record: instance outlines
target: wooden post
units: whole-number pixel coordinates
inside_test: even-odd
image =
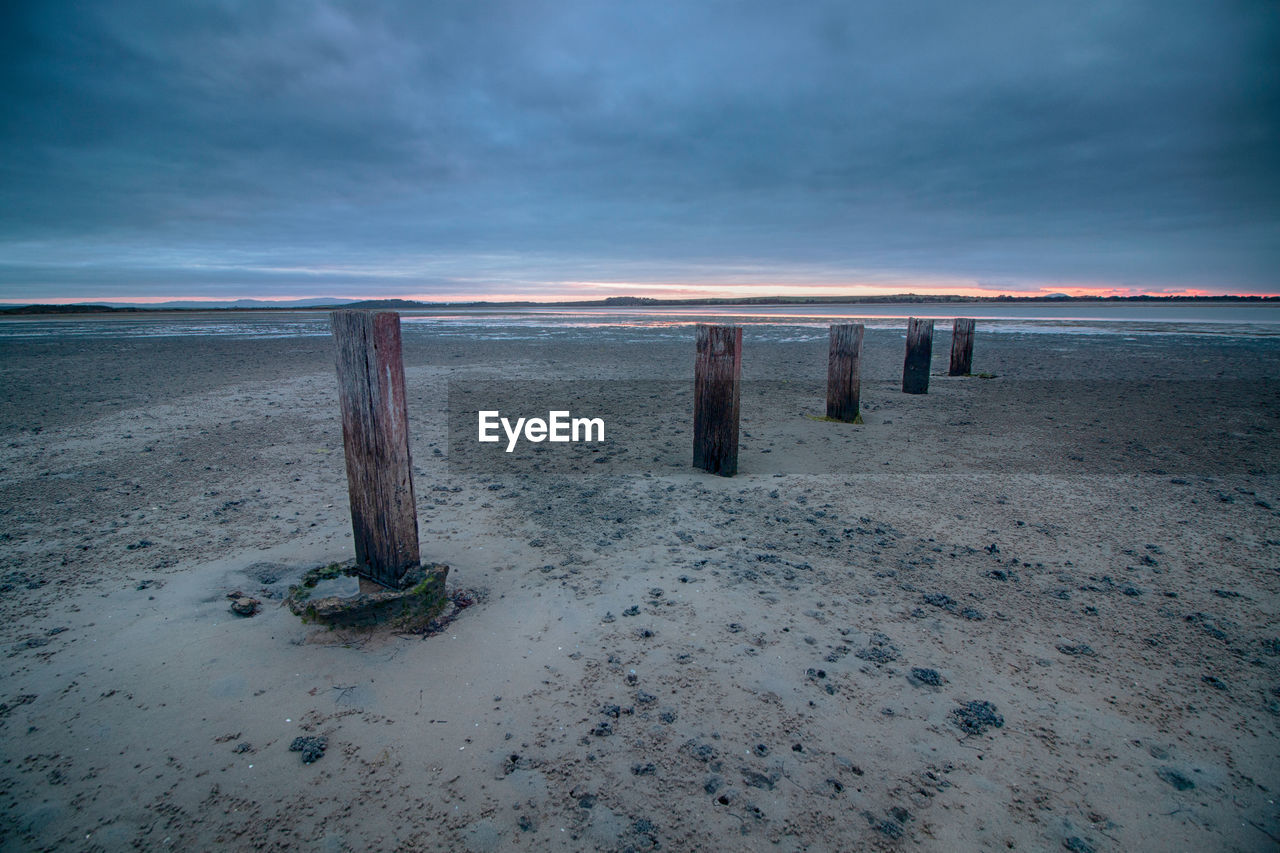
[[[737,471],[739,426],[742,332],[740,327],[697,324],[693,463],[695,467],[724,476],[732,476]]]
[[[975,323],[974,319],[956,318],[954,322],[949,374],[951,376],[965,376],[971,374],[973,343]]]
[[[911,394],[927,394],[931,361],[933,321],[914,318],[909,319],[903,377],[903,392]]]
[[[419,548],[414,490],[412,480],[399,314],[341,309],[330,314],[335,343],[347,473],[358,573],[386,588],[399,589],[406,574],[419,566]]]
[[[865,327],[861,324],[830,325],[830,336],[826,414],[828,418],[850,422],[860,422],[859,412],[860,392],[860,361]]]

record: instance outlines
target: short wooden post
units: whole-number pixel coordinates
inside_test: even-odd
[[[740,327],[698,324],[696,345],[694,435],[693,462],[694,466],[715,474],[730,476],[736,473],[738,456],[742,331]]]
[[[861,324],[830,325],[830,336],[826,414],[828,418],[850,422],[859,422],[860,382],[860,363],[865,326]]]
[[[419,565],[419,547],[414,490],[412,480],[399,314],[341,309],[330,314],[337,355],[336,360],[351,511],[358,573],[387,588],[400,589],[406,574]]]
[[[909,319],[903,375],[903,392],[911,394],[927,394],[931,361],[933,321],[914,318]]]
[[[971,374],[973,343],[975,323],[974,319],[956,318],[954,321],[949,373],[950,376],[965,376]]]

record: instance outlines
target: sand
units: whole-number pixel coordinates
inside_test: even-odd
[[[987,334],[979,327],[974,368],[993,378],[945,378],[947,335],[938,335],[929,395],[900,394],[901,332],[867,332],[862,427],[822,422],[825,345],[746,343],[740,475],[721,479],[689,468],[690,423],[678,406],[693,363],[692,341],[644,345],[438,340],[407,333],[405,355],[423,559],[451,565],[450,586],[475,600],[436,636],[315,629],[278,604],[304,570],[352,555],[331,347],[327,339],[0,340],[0,649],[0,845],[6,850],[230,849],[411,850],[1273,849],[1280,837],[1280,623],[1280,487],[1280,343],[1267,339]],[[447,393],[487,379],[567,382],[630,442],[604,449],[606,464],[471,469],[449,460]],[[638,380],[675,390],[661,406],[628,391]],[[233,590],[264,602],[252,618],[229,612]]]

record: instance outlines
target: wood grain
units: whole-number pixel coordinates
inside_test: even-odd
[[[975,320],[957,317],[954,321],[949,373],[950,376],[968,376],[972,371],[972,360]]]
[[[741,327],[698,324],[696,345],[694,435],[693,463],[695,467],[724,476],[731,476],[737,472],[738,454],[742,334]]]
[[[330,314],[334,338],[352,522],[359,574],[387,588],[399,589],[406,573],[419,565],[419,547],[414,489],[412,479],[399,314],[341,309]]]
[[[932,339],[934,322],[913,317],[909,319],[903,377],[903,392],[911,394],[925,394],[928,390],[932,345]]]
[[[859,416],[860,394],[860,365],[865,327],[861,324],[830,325],[830,337],[826,410],[827,417],[843,421],[854,422]]]

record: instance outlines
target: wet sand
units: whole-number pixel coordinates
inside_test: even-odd
[[[569,382],[690,381],[693,341],[644,345],[443,340],[407,333],[404,346],[423,559],[451,565],[450,588],[470,590],[477,601],[435,637],[305,627],[278,602],[306,569],[352,555],[331,345],[326,338],[250,340],[217,337],[0,341],[0,649],[0,846],[9,849],[463,849],[467,850],[1272,849],[1280,837],[1280,619],[1280,441],[1280,342],[1264,339],[981,334],[973,368],[993,378],[945,378],[947,334],[937,336],[929,395],[901,395],[902,333],[867,331],[862,427],[822,422],[825,345],[745,342],[740,475],[724,480],[688,468],[689,422],[665,409],[616,465],[473,471],[448,462],[447,385],[497,379]],[[645,414],[642,400],[602,393],[595,413],[616,426]],[[226,595],[237,589],[264,601],[255,617],[232,615]],[[297,737],[326,738],[323,754],[310,763],[289,747]]]

